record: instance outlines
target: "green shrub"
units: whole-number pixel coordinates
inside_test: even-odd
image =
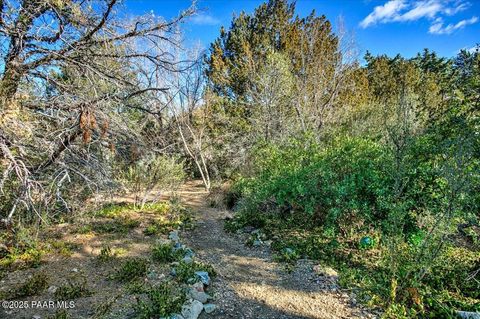
[[[124,217],[111,220],[102,220],[96,221],[91,224],[92,230],[100,234],[111,233],[127,233],[134,228],[138,227],[140,225],[140,221],[127,217]]]
[[[434,317],[452,317],[455,309],[477,311],[480,303],[478,274],[480,253],[471,234],[457,232],[457,224],[477,225],[480,182],[480,161],[473,158],[469,148],[462,144],[465,140],[442,140],[436,135],[424,134],[407,140],[399,152],[394,145],[360,138],[339,138],[327,144],[319,144],[308,139],[296,139],[282,145],[263,145],[254,152],[248,172],[233,185],[233,191],[241,194],[241,208],[234,218],[225,222],[225,230],[233,232],[248,225],[260,228],[273,242],[271,246],[277,259],[293,264],[297,259],[306,257],[322,261],[340,270],[340,285],[357,290],[360,302],[384,308],[386,318]]]
[[[208,272],[211,277],[213,277],[217,274],[212,266],[204,263],[196,262],[186,263],[182,261],[175,267],[176,273],[176,278],[180,281],[186,283],[191,279],[195,277],[195,271],[204,271]]]
[[[174,244],[169,243],[167,244],[158,244],[153,247],[152,252],[152,259],[157,262],[166,263],[180,260],[183,256],[184,256],[185,252],[183,249],[179,249],[175,251],[174,252],[173,245]]]
[[[37,295],[44,291],[48,287],[49,279],[46,273],[42,272],[37,272],[30,278],[13,292],[11,298],[18,298],[30,296]]]
[[[106,245],[102,247],[100,253],[97,257],[98,260],[102,262],[107,262],[112,260],[115,259],[116,255],[116,254],[112,248],[110,246]]]
[[[119,269],[118,268],[113,276],[113,278],[121,282],[129,282],[144,276],[146,275],[148,267],[148,262],[146,259],[138,257],[132,257],[125,260],[122,264]]]
[[[322,225],[336,229],[339,221],[348,214],[354,212],[357,217],[363,219],[369,223],[374,223],[386,215],[385,202],[389,197],[389,187],[390,179],[388,173],[391,169],[388,151],[377,144],[368,140],[356,139],[346,139],[338,141],[320,152],[318,144],[311,144],[306,147],[298,145],[299,141],[294,141],[285,146],[270,146],[260,151],[255,158],[256,165],[254,171],[256,175],[239,181],[238,187],[247,199],[247,203],[244,209],[252,211],[250,216],[259,215],[258,211],[275,212],[285,217],[292,213],[306,213],[311,216],[310,221],[317,225]],[[253,219],[257,227],[263,227],[264,221],[258,216]]]
[[[83,276],[73,278],[69,278],[67,284],[58,288],[55,293],[56,300],[71,300],[92,295],[92,291],[88,288],[87,283],[87,279]]]
[[[47,319],[68,319],[72,318],[70,314],[65,310],[59,310],[53,315],[48,316]]]
[[[180,313],[182,306],[186,300],[186,295],[184,291],[169,283],[163,283],[158,286],[150,289],[146,292],[147,300],[145,301],[139,300],[135,308],[136,314],[135,318],[144,319],[167,317],[174,313]]]
[[[156,235],[159,231],[158,227],[154,224],[147,226],[143,232],[146,236],[149,236]]]

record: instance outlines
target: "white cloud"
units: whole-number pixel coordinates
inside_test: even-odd
[[[193,23],[199,25],[216,25],[220,23],[220,20],[210,15],[203,13],[199,13],[195,15],[189,20]]]
[[[376,6],[373,12],[368,15],[365,19],[361,21],[360,25],[362,28],[366,28],[379,22],[386,22],[389,20],[393,19],[398,16],[398,14],[402,9],[406,7],[405,0],[390,0],[382,6]]]
[[[473,18],[467,19],[462,20],[454,24],[451,23],[445,26],[444,25],[443,20],[439,19],[438,19],[431,25],[429,29],[429,33],[434,34],[450,34],[457,30],[462,29],[468,25],[474,24],[478,22],[479,21],[478,17],[474,16]]]
[[[443,16],[452,16],[467,9],[470,5],[466,0],[422,0],[418,1],[410,0],[390,0],[383,5],[375,7],[371,13],[360,22],[360,27],[365,28],[381,23],[416,21],[420,19],[427,19],[431,21],[429,33],[436,34],[449,34],[456,30],[463,28],[466,26],[477,22],[477,17],[471,19],[463,20],[455,24],[449,24],[444,27]]]
[[[423,1],[417,2],[414,6],[414,8],[405,13],[400,16],[398,20],[403,21],[414,21],[424,17],[431,18],[435,17],[439,13],[443,10],[443,4],[438,1],[433,0],[431,1]]]

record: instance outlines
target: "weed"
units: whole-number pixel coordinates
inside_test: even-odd
[[[100,209],[92,213],[93,217],[115,218],[123,216],[130,211],[134,209],[133,205],[132,204],[124,203],[109,203],[105,205]]]
[[[66,257],[70,257],[73,253],[74,250],[78,249],[79,245],[78,244],[66,241],[58,240],[54,240],[56,241],[51,242],[51,245],[54,250],[58,253]]]
[[[98,260],[102,262],[107,262],[115,258],[116,257],[116,253],[112,250],[110,246],[106,245],[102,247],[102,248],[99,255],[97,257]]]
[[[88,234],[92,232],[93,230],[92,231],[92,226],[90,225],[83,225],[77,229],[76,232],[76,233],[81,234]]]
[[[140,280],[134,280],[126,285],[126,289],[129,294],[143,294],[148,292],[150,288],[146,286],[144,281]]]
[[[157,203],[149,203],[145,205],[142,211],[145,212],[153,213],[157,215],[165,215],[170,212],[171,208],[170,204],[166,202],[161,202]]]
[[[112,307],[116,301],[120,296],[118,295],[112,297],[98,305],[95,309],[95,313],[93,317],[94,318],[104,318],[110,311]]]
[[[118,219],[103,221],[97,221],[91,224],[92,230],[99,234],[112,233],[127,233],[134,228],[138,227],[140,225],[140,221],[132,219],[128,217],[123,217]]]
[[[195,272],[198,271],[206,271],[211,277],[215,277],[216,273],[214,269],[211,265],[193,261],[195,262],[187,263],[183,262],[179,262],[178,266],[175,268],[176,272],[176,276],[179,281],[187,283],[191,278],[195,278]]]
[[[159,244],[155,245],[152,251],[152,259],[157,262],[161,262],[164,263],[176,261],[180,260],[184,255],[185,253],[183,249],[181,249],[174,251],[173,246],[172,244]]]
[[[148,226],[147,227],[144,231],[144,233],[146,236],[150,236],[155,235],[159,232],[157,225],[153,224]]]
[[[87,286],[87,279],[83,276],[79,279],[70,278],[66,285],[59,287],[55,293],[55,297],[59,300],[71,300],[92,295],[92,293]]]
[[[59,311],[58,311],[53,315],[47,317],[47,319],[68,319],[72,318],[69,313],[65,310],[64,309]]]
[[[169,283],[163,283],[158,286],[150,289],[147,293],[147,300],[143,301],[139,300],[135,308],[136,312],[136,318],[141,319],[147,319],[159,317],[167,317],[174,313],[177,313],[181,311],[182,306],[186,300],[185,292],[181,290]]]
[[[147,259],[137,257],[133,257],[127,259],[115,273],[113,276],[113,278],[121,282],[130,282],[138,278],[143,277],[147,273],[148,263]]]
[[[30,296],[37,295],[45,290],[48,286],[49,279],[45,272],[37,272],[22,285],[18,288],[12,293],[12,298],[17,298]]]

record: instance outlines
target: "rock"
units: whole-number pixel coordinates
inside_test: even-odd
[[[216,305],[212,304],[205,304],[204,307],[204,311],[208,314],[212,313],[216,308]]]
[[[169,236],[168,238],[173,241],[176,242],[178,242],[180,240],[178,235],[178,231],[175,230],[175,231],[170,232]]]
[[[257,240],[254,241],[253,244],[254,247],[257,247],[262,245],[262,242],[261,241],[257,239]]]
[[[245,233],[251,233],[256,230],[255,227],[251,226],[247,226],[243,227],[242,231]]]
[[[180,314],[172,314],[170,317],[170,319],[184,319],[184,317]]]
[[[210,283],[210,278],[208,272],[204,271],[196,271],[195,274],[200,279],[203,284],[208,286]]]
[[[185,249],[185,253],[184,257],[188,257],[193,258],[195,254],[194,253],[190,248],[186,248],[188,249]]]
[[[72,271],[73,272],[77,273],[78,271],[78,269],[77,268],[73,268]]]
[[[193,300],[192,302],[187,304],[182,307],[182,316],[186,319],[197,319],[200,314],[203,310],[203,304],[197,300]]]
[[[204,292],[200,292],[195,289],[190,289],[189,292],[189,296],[193,299],[199,301],[203,304],[207,302],[211,298],[208,294]]]
[[[34,315],[33,314],[32,319],[41,319],[41,316],[39,315]]]
[[[313,268],[314,272],[318,274],[318,275],[332,277],[338,277],[338,273],[333,269],[332,268],[320,265],[315,265]]]
[[[50,286],[47,291],[49,292],[47,293],[54,294],[55,294],[55,293],[58,289],[58,287],[56,286]]]
[[[197,282],[193,284],[192,287],[194,289],[197,291],[202,292],[204,291],[204,286],[202,282]]]
[[[463,319],[480,319],[480,312],[473,312],[461,311],[457,311],[458,316]]]
[[[183,248],[184,248],[184,244],[183,246],[180,242],[176,242],[174,246],[173,247],[173,251],[175,252]]]
[[[189,264],[193,262],[193,259],[191,257],[187,256],[183,258],[182,261],[187,264]]]

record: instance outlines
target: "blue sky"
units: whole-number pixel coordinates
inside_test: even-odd
[[[424,48],[429,48],[444,56],[450,57],[456,54],[462,48],[468,49],[480,42],[480,0],[323,0],[297,0],[297,13],[301,16],[305,16],[315,9],[318,14],[324,14],[335,25],[339,16],[343,17],[347,28],[355,34],[356,41],[362,55],[368,50],[375,54],[383,54],[394,55],[399,53],[407,57],[413,56]],[[199,0],[196,5],[202,10],[185,24],[186,37],[189,43],[200,43],[205,47],[218,36],[220,26],[229,26],[233,15],[242,11],[251,12],[264,1],[256,0]],[[153,13],[166,18],[171,18],[190,5],[190,0],[126,0],[125,4],[128,11],[133,14]]]

